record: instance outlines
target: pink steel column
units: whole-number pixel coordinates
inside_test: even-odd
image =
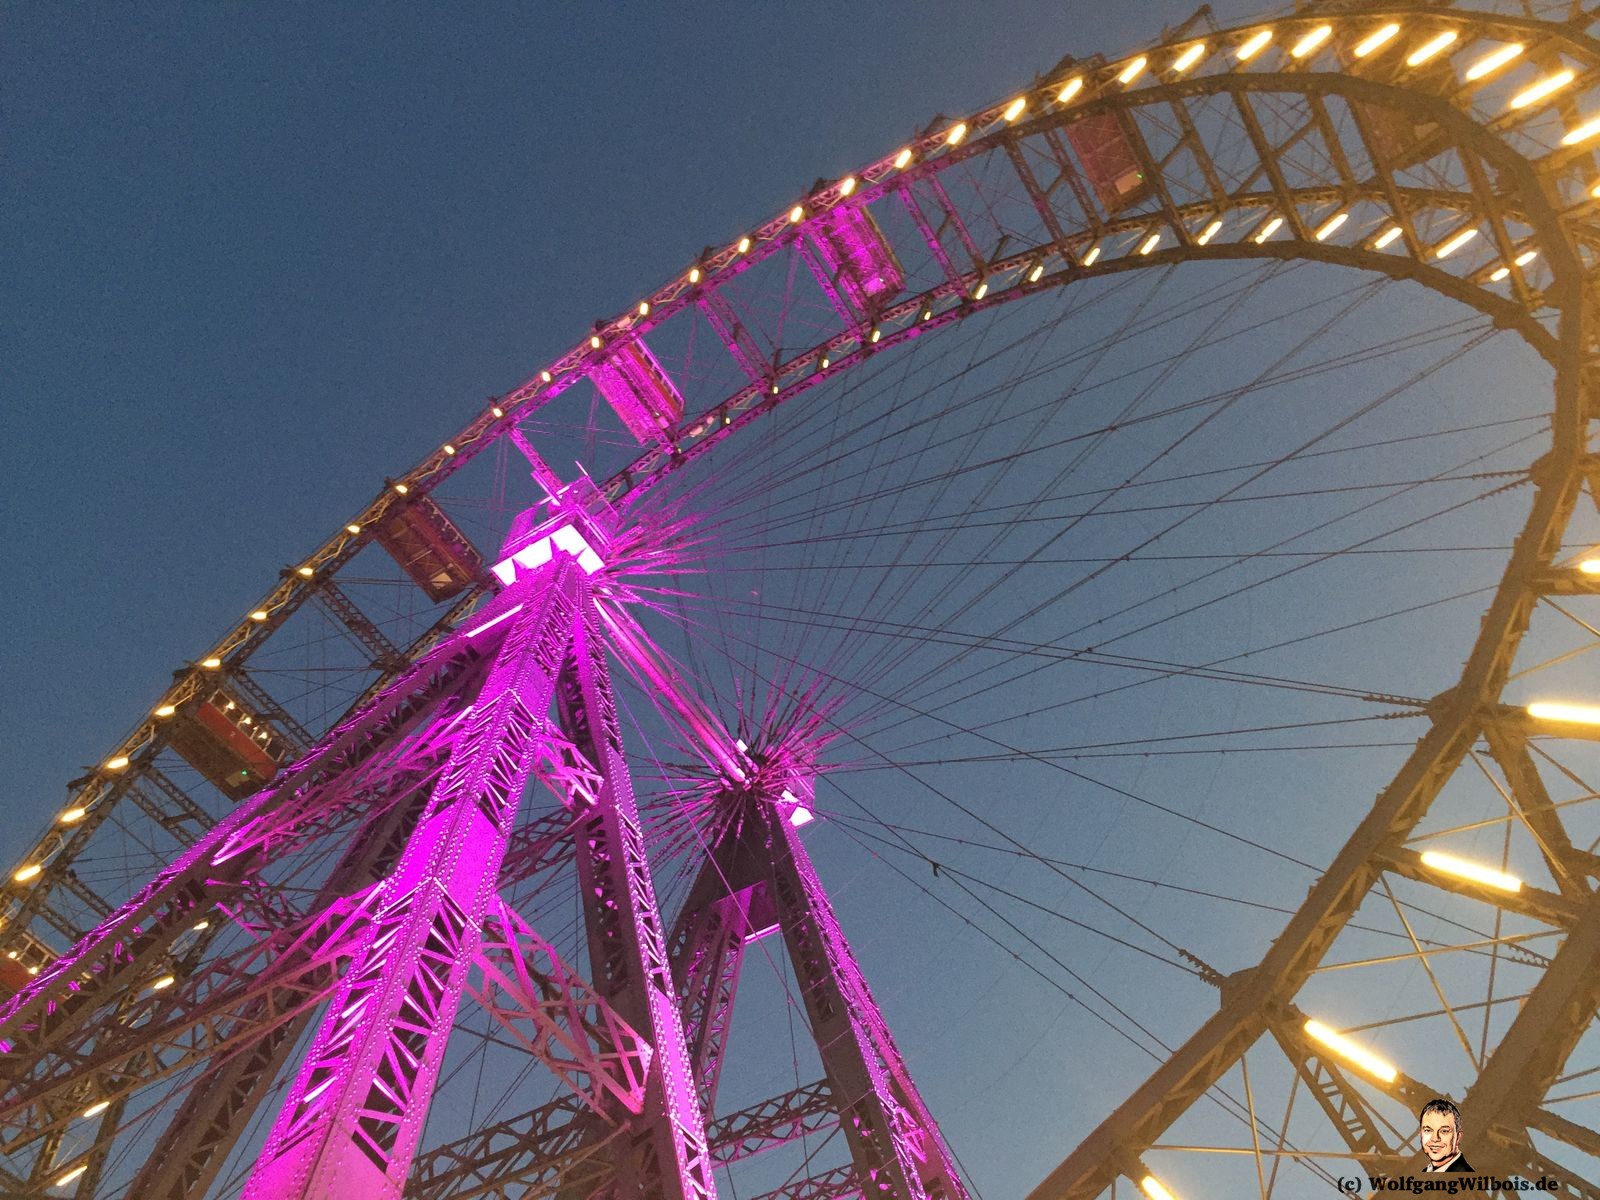
[[[470,963],[479,948],[480,924],[491,899],[524,786],[545,729],[555,680],[587,582],[576,560],[562,553],[503,592],[495,606],[509,626],[479,696],[460,720],[450,761],[392,874],[385,881],[377,917],[336,992],[243,1194],[250,1200],[400,1200]]]
[[[574,638],[572,658],[562,676],[557,698],[563,728],[575,747],[599,771],[602,782],[578,834],[577,864],[586,915],[592,987],[654,1046],[640,1123],[640,1154],[617,1164],[618,1196],[636,1195],[649,1200],[714,1200],[716,1194],[702,1114],[664,943],[662,927],[621,742],[597,611],[586,593]]]

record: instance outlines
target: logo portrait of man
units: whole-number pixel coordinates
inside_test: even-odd
[[[1459,1111],[1456,1105],[1446,1099],[1436,1098],[1424,1105],[1419,1114],[1421,1145],[1429,1161],[1425,1172],[1473,1172],[1473,1168],[1461,1154],[1462,1129]]]

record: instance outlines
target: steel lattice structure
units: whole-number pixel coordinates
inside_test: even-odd
[[[1600,234],[1600,48],[1583,13],[1564,23],[1461,9],[1333,4],[1230,30],[1185,27],[1126,59],[1065,60],[1019,95],[925,134],[714,251],[493,404],[281,579],[250,614],[178,675],[146,719],[76,789],[70,804],[6,882],[0,937],[17,993],[0,1012],[5,1068],[0,1135],[11,1193],[97,1195],[130,1106],[144,1090],[186,1080],[181,1106],[149,1141],[128,1196],[204,1196],[262,1105],[277,1113],[245,1196],[714,1196],[714,1170],[824,1128],[841,1128],[850,1161],[783,1188],[782,1196],[963,1197],[966,1189],[845,939],[796,829],[810,813],[818,747],[785,733],[752,752],[729,733],[630,616],[630,581],[671,543],[671,529],[636,516],[651,489],[774,409],[902,344],[1040,292],[1141,268],[1196,260],[1303,259],[1409,280],[1477,310],[1524,339],[1554,372],[1549,443],[1528,473],[1534,498],[1457,683],[1427,705],[1428,729],[1254,967],[1213,977],[1220,1008],[1037,1186],[1035,1200],[1110,1195],[1124,1179],[1159,1197],[1168,1134],[1252,1052],[1277,1054],[1354,1161],[1377,1173],[1412,1157],[1393,1121],[1438,1087],[1364,1057],[1312,1020],[1305,991],[1362,905],[1400,878],[1552,930],[1559,938],[1460,1103],[1480,1169],[1556,1179],[1567,1197],[1600,1197],[1600,1132],[1550,1099],[1600,1006],[1600,857],[1574,836],[1532,738],[1594,739],[1586,710],[1528,710],[1505,700],[1514,661],[1542,600],[1600,593],[1600,577],[1565,560],[1562,548],[1585,488],[1596,497],[1593,273]],[[706,764],[704,865],[672,922],[660,910],[623,748],[607,656],[641,681]],[[718,1114],[718,1076],[745,947],[779,933],[826,1077],[760,1104]],[[554,1102],[437,1147],[419,1141],[452,1026],[466,997],[567,1087]],[[1518,886],[1416,849],[1414,832],[1482,748],[1511,819],[1536,847],[1552,886]],[[365,692],[328,729],[309,728],[252,675],[252,658],[307,606],[319,607],[363,649]],[[492,566],[429,497],[443,482],[501,438],[517,444],[548,499],[520,518]],[[641,448],[594,487],[557,478],[519,427],[573,389],[593,389]],[[72,867],[128,805],[145,813],[184,848],[167,870],[127,898],[98,896]],[[374,546],[387,551],[438,608],[403,645],[353,601],[340,573]],[[587,966],[567,962],[521,901],[562,879],[580,896]],[[688,324],[710,331],[726,369],[689,385],[664,347]],[[783,313],[817,300],[804,347],[792,348],[751,297],[765,288]],[[176,753],[238,804],[220,818],[170,777]],[[555,801],[530,817],[518,805],[531,778]],[[1261,1164],[1260,1123],[1251,1099],[1247,1123]]]

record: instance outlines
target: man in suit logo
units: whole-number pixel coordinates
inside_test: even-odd
[[[1460,1152],[1462,1130],[1458,1108],[1447,1099],[1435,1098],[1422,1107],[1419,1115],[1421,1144],[1429,1162],[1426,1172],[1455,1172],[1472,1173],[1473,1169]]]

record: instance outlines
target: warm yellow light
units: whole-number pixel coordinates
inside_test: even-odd
[[[209,669],[217,669],[221,667],[222,663],[220,658],[214,657],[209,657],[202,661],[200,665],[204,668]]]
[[[91,1118],[98,1115],[102,1112],[109,1108],[110,1102],[102,1100],[91,1105],[82,1113],[82,1118]]]
[[[27,882],[35,878],[42,873],[42,865],[37,863],[26,865],[15,872],[13,877],[16,882]]]
[[[154,715],[159,718],[167,718],[175,715],[176,710],[176,706],[169,704],[165,704],[160,706],[154,711]]]
[[[1547,97],[1573,81],[1576,73],[1570,69],[1565,69],[1545,77],[1513,96],[1509,103],[1509,107],[1514,110],[1520,109],[1530,106]]]
[[[1175,1196],[1153,1176],[1147,1175],[1139,1182],[1140,1189],[1149,1200],[1176,1200]]]
[[[1380,49],[1394,39],[1400,31],[1400,26],[1395,23],[1390,23],[1381,27],[1355,46],[1353,53],[1358,58],[1365,58]]]
[[[1520,892],[1522,881],[1518,878],[1445,853],[1430,850],[1421,854],[1421,862],[1425,867],[1510,893]]]
[[[250,619],[259,622],[263,622],[269,619],[269,614],[264,610],[258,609],[250,613]]]
[[[601,348],[602,344],[601,338],[597,335],[591,335],[589,342],[590,347],[597,350]]]
[[[1532,262],[1537,257],[1538,251],[1530,249],[1517,256],[1514,260],[1515,265],[1519,267],[1525,266]]]
[[[974,290],[971,297],[976,300],[982,300],[987,293],[988,289],[988,285],[987,281],[981,281]]]
[[[1150,235],[1139,248],[1139,255],[1147,255],[1154,251],[1160,243],[1161,235],[1158,230]]]
[[[209,928],[209,920],[201,920],[192,927],[193,931],[200,932]]]
[[[1434,252],[1436,257],[1442,259],[1452,254],[1477,236],[1477,229],[1469,227],[1458,232],[1436,248]]]
[[[448,456],[453,456],[457,453],[457,449],[453,444],[445,443],[442,447],[443,452]],[[303,568],[301,572],[309,577],[311,573],[308,569]]]
[[[1331,25],[1325,24],[1315,28],[1302,37],[1291,49],[1291,56],[1296,59],[1304,58],[1312,53],[1330,38],[1333,31]]]
[[[158,991],[163,990],[171,986],[175,983],[175,977],[169,974],[161,977],[153,981],[149,986],[151,991]]]
[[[54,1187],[66,1187],[86,1172],[88,1168],[88,1163],[82,1163],[57,1178],[54,1183]]]
[[[820,367],[825,370],[831,366],[831,359],[825,355],[820,362]]]
[[[1058,103],[1067,103],[1077,96],[1082,90],[1084,86],[1084,79],[1080,76],[1068,80],[1057,94],[1056,99]]]
[[[1590,192],[1591,197],[1598,199],[1600,199],[1600,182],[1598,182],[1591,187]]]
[[[1317,241],[1324,241],[1339,229],[1348,219],[1348,213],[1342,212],[1333,215],[1316,230],[1315,235]]]
[[[1392,226],[1378,237],[1373,244],[1374,249],[1383,250],[1401,236],[1402,230],[1397,226]]]
[[[396,493],[403,496],[409,493],[409,486],[403,483],[394,483],[393,488]],[[496,415],[504,415],[502,413]]]
[[[751,239],[747,236],[741,238],[737,245],[737,251],[740,255],[745,253],[751,248]]]
[[[1431,59],[1457,41],[1459,37],[1458,31],[1450,30],[1439,34],[1412,52],[1405,60],[1407,66],[1417,66]]]
[[[804,219],[805,211],[802,205],[797,204],[789,211],[789,221],[792,223],[798,223]]]
[[[1526,706],[1527,714],[1536,719],[1572,724],[1600,725],[1600,707],[1554,702],[1535,702]]]
[[[648,301],[641,301],[638,307],[638,312],[641,317],[648,316],[651,307]]]
[[[1256,235],[1253,240],[1258,244],[1263,243],[1279,230],[1284,223],[1283,218],[1274,216]]]
[[[911,163],[913,155],[912,151],[909,147],[901,150],[895,157],[893,164],[896,169],[903,169]]]
[[[1398,1077],[1397,1069],[1361,1046],[1319,1022],[1313,1019],[1307,1021],[1304,1027],[1307,1034],[1331,1049],[1350,1062],[1366,1071],[1382,1082],[1391,1083]]]
[[[347,532],[353,535],[358,535],[361,531],[359,524],[352,523],[346,526]]]
[[[1019,96],[1012,101],[1003,112],[1003,119],[1008,123],[1016,121],[1026,109],[1026,97]]]
[[[1255,56],[1271,41],[1272,35],[1271,30],[1263,29],[1251,37],[1236,50],[1236,57],[1240,62],[1248,61]]]
[[[504,414],[504,410],[498,406],[492,406],[491,411],[492,415],[497,419],[503,418]]]
[[[1510,272],[1510,268],[1505,266],[1501,266],[1494,271],[1489,277],[1491,282],[1500,282],[1509,276]]]
[[[1182,72],[1192,66],[1204,56],[1206,47],[1204,42],[1198,42],[1189,47],[1173,62],[1172,67],[1173,71]]]
[[[946,144],[952,146],[958,145],[966,135],[968,128],[966,122],[958,122],[948,130],[945,137]]]
[[[1515,43],[1504,46],[1480,59],[1466,70],[1464,78],[1468,81],[1475,81],[1488,75],[1521,54],[1524,48],[1522,44]]]
[[[1044,267],[1043,263],[1036,263],[1031,269],[1027,277],[1028,282],[1033,283],[1037,282],[1042,276],[1044,272]]]
[[[130,764],[130,759],[124,755],[118,755],[106,761],[105,768],[112,771],[120,771],[126,768]]]
[[[540,376],[542,382],[548,384],[552,381],[553,377],[551,372],[547,369],[541,371]]]
[[[1576,568],[1582,573],[1588,575],[1600,575],[1600,559],[1592,558],[1580,561]]]
[[[1588,121],[1565,134],[1561,140],[1561,145],[1568,146],[1576,145],[1600,133],[1600,117]]]
[[[64,825],[74,824],[82,820],[88,811],[83,806],[76,806],[63,811],[58,818],[59,822]]]
[[[1205,228],[1197,238],[1197,243],[1203,246],[1208,244],[1222,228],[1223,222],[1219,219],[1213,219]]]
[[[699,268],[695,267],[690,270],[688,274],[688,279],[691,284],[696,284],[700,281],[702,274]]]
[[[1101,253],[1101,247],[1097,244],[1089,250],[1082,260],[1082,265],[1086,267],[1091,266],[1097,261]]]
[[[857,185],[857,180],[855,176],[851,175],[842,180],[839,185],[839,193],[841,197],[847,197],[852,194]]]
[[[1147,64],[1147,57],[1141,55],[1130,61],[1118,75],[1118,81],[1124,85],[1129,84],[1143,72]]]
[[[310,578],[314,576],[314,568],[304,565],[297,569],[297,574],[304,578]],[[454,453],[453,447],[446,446],[447,453]]]
[[[880,327],[874,326],[871,331],[870,340],[871,344],[876,344],[881,340],[882,332]],[[775,395],[777,391],[777,385],[774,385],[773,390]]]

